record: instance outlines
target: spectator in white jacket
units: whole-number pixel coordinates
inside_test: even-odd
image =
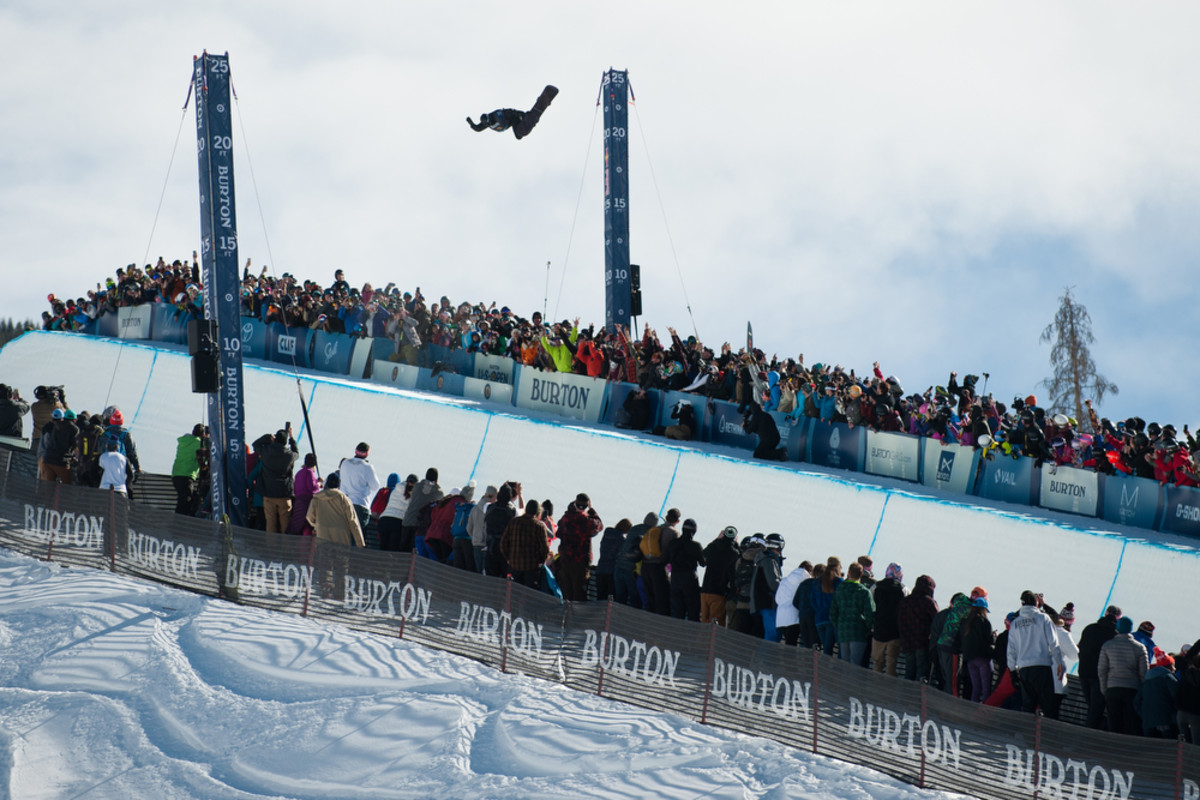
[[[805,561],[781,580],[775,596],[776,604],[776,628],[782,639],[787,645],[796,646],[800,630],[799,610],[794,604],[795,595],[800,583],[812,577],[811,572],[811,563]]]
[[[1021,596],[1022,606],[1010,627],[1007,648],[1007,664],[1015,683],[1019,684],[1022,694],[1022,711],[1033,712],[1040,706],[1044,715],[1055,719],[1059,717],[1060,696],[1055,691],[1058,679],[1065,674],[1065,665],[1054,623],[1040,607],[1040,597],[1027,589]]]
[[[381,485],[373,466],[367,460],[370,448],[366,442],[360,442],[356,448],[355,457],[343,459],[338,470],[341,482],[341,491],[350,499],[359,521],[360,529],[365,530],[370,517],[370,505]]]

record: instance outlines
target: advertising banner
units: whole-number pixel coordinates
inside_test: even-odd
[[[989,499],[1032,506],[1034,493],[1033,474],[1033,459],[1023,457],[1015,460],[1006,457],[983,461],[979,475],[976,494]]]
[[[270,326],[272,335],[270,360],[287,364],[295,363],[299,367],[310,367],[309,355],[312,330],[307,328],[297,327],[288,328],[280,323],[274,323]]]
[[[432,369],[439,364],[445,369],[464,375],[472,374],[472,367],[474,355],[461,349],[451,349],[446,347],[430,344],[421,349],[421,365]]]
[[[270,360],[272,351],[272,329],[260,321],[243,316],[241,323],[242,353],[244,357],[262,360]]]
[[[845,423],[832,423],[814,420],[809,435],[810,462],[818,465],[861,472],[865,455],[866,429],[860,426],[852,429]]]
[[[1161,507],[1162,494],[1158,483],[1150,479],[1118,474],[1103,476],[1101,480],[1102,506],[1102,518],[1110,522],[1150,529],[1155,529]]]
[[[1191,487],[1165,486],[1164,490],[1165,500],[1160,530],[1184,535],[1195,538],[1200,538],[1200,489]]]
[[[726,401],[714,401],[712,414],[708,434],[708,441],[715,443],[753,451],[757,444],[757,437],[746,433],[742,428],[743,416],[737,411],[737,404]]]
[[[415,390],[421,373],[420,368],[406,364],[381,360],[376,360],[373,365],[372,378],[373,382],[405,389]]]
[[[475,354],[473,361],[471,376],[480,380],[494,383],[513,384],[516,364],[513,359],[502,356]]]
[[[785,426],[788,430],[786,442],[788,460],[797,462],[808,461],[810,457],[808,447],[814,419],[802,415],[795,418],[787,420],[779,426],[782,436]]]
[[[923,450],[921,483],[929,487],[959,493],[969,493],[974,485],[975,471],[979,456],[974,448],[955,444],[941,445],[935,440],[926,438],[921,440]]]
[[[1047,464],[1041,469],[1039,506],[1065,512],[1090,516],[1097,516],[1099,508],[1098,475],[1093,471]]]
[[[918,480],[920,460],[920,439],[914,436],[868,430],[866,437],[866,449],[865,472],[914,482]]]
[[[610,333],[615,333],[617,324],[629,328],[631,317],[631,300],[628,153],[628,72],[619,70],[610,70],[604,73],[601,89],[601,101],[604,119],[605,256],[606,328]]]
[[[472,399],[508,405],[512,405],[513,388],[510,384],[503,382],[495,382],[473,378],[464,378],[463,396]]]
[[[374,346],[372,338],[356,338],[354,341],[349,370],[350,377],[360,379],[365,377],[367,367],[373,359]]]
[[[152,307],[152,336],[155,341],[177,344],[187,344],[187,323],[195,317],[192,313],[167,304],[156,304]]]
[[[603,410],[606,384],[603,380],[567,373],[545,372],[521,365],[517,374],[517,384],[516,405],[520,407],[597,423]]]
[[[329,333],[316,329],[313,333],[312,361],[311,368],[346,376],[349,371],[350,359],[355,340],[346,334],[334,333]]]
[[[148,304],[117,308],[118,328],[117,336],[122,339],[152,339],[152,312],[153,306]]]

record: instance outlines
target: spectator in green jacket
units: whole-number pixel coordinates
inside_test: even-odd
[[[189,434],[178,436],[175,458],[172,468],[171,477],[177,496],[176,513],[188,516],[194,516],[200,501],[196,484],[200,474],[200,463],[198,454],[202,447],[206,446],[207,434],[207,426],[197,423]]]
[[[863,568],[861,564],[854,562],[848,566],[846,579],[839,584],[835,592],[830,609],[830,619],[836,630],[840,659],[856,664],[861,664],[871,636],[874,621],[875,605],[871,592],[861,583]]]

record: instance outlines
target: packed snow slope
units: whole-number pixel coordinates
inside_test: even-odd
[[[714,798],[938,800],[952,795],[922,791],[861,767],[571,690],[532,678],[504,674],[476,662],[412,644],[219,601],[96,570],[62,568],[0,550],[0,797],[28,800],[153,798],[157,800],[224,800],[392,798]]]
[[[900,562],[910,584],[919,573],[930,574],[938,584],[937,600],[944,605],[953,593],[984,585],[997,612],[1014,611],[1023,588],[1043,592],[1051,606],[1074,601],[1081,623],[1098,617],[1109,603],[1120,605],[1128,616],[1157,624],[1156,639],[1169,650],[1200,636],[1184,587],[1200,583],[1200,552],[1194,544],[1086,518],[1050,515],[1035,517],[968,496],[921,494],[913,484],[856,482],[854,473],[820,472],[810,466],[756,463],[744,452],[703,445],[675,446],[660,438],[560,420],[517,415],[512,408],[438,395],[429,395],[260,364],[245,365],[245,409],[248,439],[301,421],[300,392],[308,402],[314,440],[323,473],[328,473],[363,440],[371,445],[371,459],[383,481],[389,472],[422,474],[435,465],[447,490],[474,479],[481,487],[510,479],[522,482],[526,498],[551,499],[560,512],[579,491],[587,492],[607,525],[676,507],[699,523],[699,539],[707,541],[726,525],[735,524],[742,533],[778,531],[788,540],[785,566],[838,554],[845,562],[866,553],[880,566]],[[68,334],[38,332],[24,335],[0,351],[0,381],[19,386],[28,397],[37,384],[64,384],[72,409],[95,411],[114,403],[123,409],[146,471],[169,472],[177,438],[205,416],[204,396],[191,394],[189,359],[185,352]],[[307,431],[298,436],[307,450]]]

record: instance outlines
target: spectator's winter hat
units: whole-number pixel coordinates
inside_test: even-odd
[[[1117,633],[1122,634],[1128,634],[1132,632],[1132,621],[1126,617],[1122,617],[1117,620],[1116,627]]]
[[[120,426],[123,426],[123,415],[119,409],[114,409],[109,417],[109,424]]]
[[[1010,629],[1013,621],[1017,618],[1019,612],[1010,612],[1005,619],[1005,626],[1006,630]]]
[[[394,490],[395,486],[399,483],[400,479],[398,473],[392,473],[388,475],[387,483],[387,487],[389,491]]]
[[[1170,655],[1164,652],[1161,648],[1155,647],[1151,667],[1164,667],[1173,668],[1175,663],[1174,658]]]
[[[1156,629],[1153,623],[1149,621],[1142,621],[1138,627],[1138,631],[1146,634],[1151,637]]]
[[[474,480],[470,480],[467,485],[462,488],[460,494],[465,502],[472,502],[473,500],[476,487],[476,483]]]
[[[1122,610],[1117,605],[1111,605],[1106,609],[1105,616],[1110,617],[1114,619],[1119,619],[1122,615]]]
[[[69,421],[76,419],[77,415],[73,410],[69,409],[65,409],[63,412],[63,419]]]
[[[574,502],[577,508],[584,510],[590,505],[590,497],[585,493],[580,492],[577,496]]]
[[[1068,602],[1060,612],[1059,616],[1069,628],[1074,623],[1075,615],[1073,602]]]
[[[737,530],[735,526],[730,525],[725,528],[722,533],[724,537],[732,539],[737,537]]]
[[[336,489],[340,487],[340,476],[338,472],[333,472],[325,479],[325,489]]]
[[[970,594],[971,601],[981,598],[987,598],[988,595],[987,590],[980,586],[975,586],[972,590]]]
[[[57,420],[62,420],[64,417],[64,413],[63,409],[59,408],[55,408],[52,412],[52,419]]]
[[[364,442],[360,442],[357,446],[355,452],[355,456],[364,459],[369,455],[370,448],[368,443]]]
[[[697,524],[694,519],[688,518],[683,521],[681,530],[685,534],[694,534],[697,528]]]
[[[989,607],[986,597],[981,597],[973,598],[972,603],[973,607],[981,608],[987,610]]]
[[[495,499],[497,495],[498,489],[493,485],[488,485],[485,490],[484,497],[486,499]]]
[[[891,578],[899,581],[903,581],[902,569],[900,565],[892,561],[887,567],[885,573],[885,578]]]
[[[435,483],[438,481],[438,471],[436,467],[431,467],[427,469],[425,479]]]

